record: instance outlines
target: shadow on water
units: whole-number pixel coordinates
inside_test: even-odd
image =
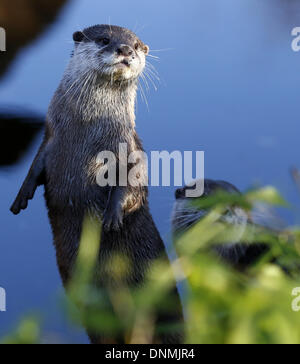
[[[6,30],[7,37],[6,42],[8,46],[5,53],[1,54],[0,61],[0,78],[4,75],[10,65],[21,49],[28,45],[42,34],[57,17],[59,13],[69,0],[21,0],[15,1],[5,0],[1,0],[0,5],[0,26]]]
[[[11,64],[22,48],[29,45],[45,31],[55,21],[62,10],[69,0],[53,0],[50,2],[46,0],[18,0],[18,5],[16,8],[16,3],[9,0],[2,0],[0,3],[0,25],[6,30],[6,35],[7,51],[1,53],[0,62],[0,78],[6,74]],[[11,166],[19,163],[24,155],[29,149],[38,133],[43,128],[44,122],[43,118],[33,114],[20,112],[18,113],[5,112],[0,109],[0,168]]]
[[[44,121],[43,118],[27,114],[21,115],[6,113],[0,111],[0,168],[16,165],[21,162],[23,157],[29,150],[35,138],[42,129],[44,125]]]

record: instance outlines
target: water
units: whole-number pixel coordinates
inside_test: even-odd
[[[148,92],[149,110],[139,99],[137,126],[146,150],[204,150],[206,154],[206,177],[228,180],[243,190],[255,183],[275,185],[294,206],[292,213],[282,213],[291,225],[298,221],[300,200],[289,173],[291,166],[299,166],[299,114],[300,54],[291,50],[291,29],[300,25],[300,5],[295,1],[273,0],[266,1],[254,0],[190,0],[186,2],[172,0],[146,2],[114,0],[107,2],[77,0],[70,2],[54,25],[40,38],[21,52],[9,72],[0,84],[0,107],[19,113],[21,109],[44,116],[53,93],[60,80],[72,49],[71,36],[74,31],[88,25],[109,22],[134,29],[153,50],[169,50],[151,53],[161,58],[160,63],[153,61],[163,80],[157,92]],[[15,218],[8,210],[27,172],[42,137],[41,131],[32,141],[16,163],[5,165],[0,168],[1,223],[0,286],[7,290],[7,313],[0,313],[0,336],[11,330],[21,317],[31,312],[41,312],[48,338],[68,342],[87,342],[85,334],[69,325],[63,315],[60,303],[62,292],[42,190],[39,190],[27,211]],[[168,237],[174,188],[155,188],[150,190],[152,211],[163,236]],[[20,141],[11,140],[10,147],[3,152],[10,156],[14,147],[18,148]]]

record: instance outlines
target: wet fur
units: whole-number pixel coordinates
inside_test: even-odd
[[[144,69],[146,47],[132,32],[119,27],[98,26],[85,29],[83,41],[77,43],[69,65],[49,107],[44,141],[29,173],[11,210],[16,214],[27,207],[28,200],[32,198],[38,185],[45,184],[45,195],[54,237],[60,274],[65,287],[70,282],[78,250],[84,216],[88,214],[108,222],[108,228],[102,230],[101,247],[97,272],[97,285],[103,288],[115,285],[106,262],[118,252],[132,261],[132,272],[126,279],[127,286],[134,288],[143,285],[147,271],[153,262],[159,258],[168,260],[164,245],[150,213],[148,202],[148,189],[142,186],[122,188],[99,187],[96,181],[97,166],[97,155],[102,151],[110,151],[118,155],[120,143],[128,143],[128,153],[143,150],[141,142],[135,130],[135,109],[138,75]],[[140,46],[133,70],[133,77],[124,79],[109,73],[101,61],[117,46],[116,42],[134,47],[134,42],[138,42]],[[166,314],[158,312],[158,324],[175,324],[182,323],[182,308],[176,288],[171,295],[175,309]],[[179,344],[184,339],[180,329],[166,335],[157,334],[155,340],[160,343]],[[124,336],[112,338],[96,333],[89,332],[92,343],[124,343]],[[103,48],[96,46],[94,39],[108,34],[114,40],[103,54]]]
[[[221,220],[235,227],[237,231],[237,239],[230,244],[214,246],[212,249],[222,260],[228,263],[235,268],[242,271],[246,269],[258,260],[262,255],[268,251],[267,245],[261,244],[246,244],[241,241],[244,232],[252,223],[250,218],[246,212],[239,208],[233,208],[231,212],[230,216],[221,216]],[[176,200],[173,211],[172,219],[173,233],[175,239],[200,221],[206,216],[208,212],[194,208],[191,204],[191,199],[185,197],[185,192],[190,187],[185,187],[176,191]],[[236,187],[229,183],[224,181],[217,181],[206,179],[205,182],[204,195],[201,197],[206,197],[212,195],[218,191],[223,191],[227,193],[234,193],[239,194],[240,192]]]

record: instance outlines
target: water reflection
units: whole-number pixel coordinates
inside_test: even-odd
[[[2,0],[0,3],[0,25],[6,30],[8,50],[0,56],[0,77],[4,75],[11,63],[22,48],[28,45],[40,35],[56,19],[59,13],[68,0],[18,0],[17,2],[8,0]]]
[[[19,163],[24,155],[28,151],[37,135],[43,127],[44,123],[43,119],[36,116],[24,115],[15,115],[8,113],[0,113],[0,167],[5,167],[12,166]]]

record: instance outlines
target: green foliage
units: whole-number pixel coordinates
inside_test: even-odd
[[[178,258],[173,264],[171,269],[164,261],[157,262],[150,270],[148,280],[143,287],[133,292],[126,289],[126,276],[130,270],[130,261],[121,256],[113,257],[109,263],[114,281],[116,289],[103,292],[94,286],[94,274],[97,274],[97,259],[101,245],[100,241],[101,229],[99,222],[89,218],[85,221],[81,243],[73,280],[68,289],[70,301],[67,307],[67,313],[71,320],[94,331],[101,330],[111,335],[126,330],[127,343],[153,343],[155,308],[163,305],[175,285],[174,278],[186,285],[186,291],[183,299],[186,313],[185,331],[187,343],[194,344],[202,343],[251,344],[285,344],[300,343],[300,314],[292,311],[292,290],[300,285],[299,270],[300,230],[294,229],[278,232],[269,230],[260,226],[252,226],[245,230],[242,240],[250,244],[257,242],[267,244],[271,250],[244,273],[238,272],[220,260],[210,249],[215,244],[225,244],[231,241],[235,233],[231,226],[219,222],[218,218],[229,205],[239,206],[248,211],[258,202],[282,206],[288,206],[274,188],[268,187],[263,189],[250,191],[242,196],[219,193],[215,196],[193,202],[194,207],[210,211],[204,219],[175,240]],[[39,329],[34,320],[24,320],[14,335],[4,339],[4,343],[30,343],[39,341]],[[172,301],[165,306],[166,311],[171,309]],[[170,330],[170,327],[161,327],[160,330]]]
[[[40,342],[40,336],[41,336],[39,320],[37,317],[33,316],[29,317],[22,320],[15,332],[10,335],[9,335],[1,340],[1,344],[14,344],[18,345],[29,344],[36,344]]]
[[[270,246],[270,251],[258,262],[245,273],[239,273],[224,264],[213,255],[208,253],[208,247],[218,242],[227,243],[231,228],[223,224],[217,222],[216,211],[221,212],[227,205],[237,205],[250,210],[254,203],[260,202],[282,206],[287,205],[274,189],[269,187],[261,190],[251,191],[243,196],[220,194],[194,203],[202,209],[214,206],[215,210],[200,223],[179,238],[177,245],[189,286],[189,293],[186,299],[187,313],[187,343],[258,344],[300,343],[300,315],[292,310],[292,288],[299,286],[299,232],[295,231],[274,232],[260,227],[247,229],[242,240],[250,244],[256,242],[264,243]],[[288,276],[280,266],[289,271]],[[276,265],[269,262],[276,258]]]

